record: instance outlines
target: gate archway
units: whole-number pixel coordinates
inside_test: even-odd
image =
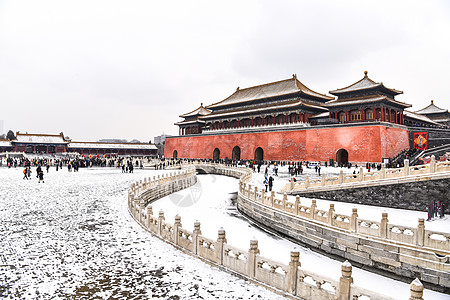
[[[348,151],[345,149],[339,149],[336,154],[336,162],[344,164],[348,162]]]
[[[220,150],[217,148],[215,148],[213,152],[213,160],[219,160],[220,158]]]
[[[232,160],[240,160],[240,158],[241,150],[239,146],[235,146],[232,151]]]
[[[255,158],[254,156],[255,161],[262,161],[264,158],[264,152],[262,148],[260,147],[258,147],[255,151]]]
[[[176,159],[178,158],[178,155],[177,150],[174,150],[173,153],[173,158]]]

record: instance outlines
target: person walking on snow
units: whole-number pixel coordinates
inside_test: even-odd
[[[265,186],[265,192],[269,191],[268,190],[268,186],[269,182],[267,176],[265,176],[265,178],[263,182]]]
[[[44,183],[44,172],[41,170],[38,174],[39,179],[38,182],[39,184],[42,180],[42,183]]]
[[[28,171],[26,167],[23,171],[24,177],[22,178],[28,180],[28,176],[27,175]]]

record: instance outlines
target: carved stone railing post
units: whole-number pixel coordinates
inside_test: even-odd
[[[250,242],[250,248],[248,252],[247,270],[247,274],[250,278],[254,278],[255,277],[256,267],[256,256],[261,252],[258,248],[258,240],[254,239],[253,238]]]
[[[380,175],[380,179],[384,179],[386,178],[386,174],[385,163],[382,163],[381,166]]]
[[[148,205],[147,208],[147,222],[146,227],[149,228],[150,228],[150,223],[151,217],[153,214],[152,206],[150,205]]]
[[[294,189],[294,182],[293,178],[291,178],[290,183],[290,190],[293,191]]]
[[[358,178],[359,182],[362,182],[364,179],[364,170],[361,166],[359,169]]]
[[[325,174],[322,174],[321,177],[321,186],[325,186],[326,182],[326,179]]]
[[[271,191],[270,201],[271,203],[272,208],[274,206],[275,192],[273,191]]]
[[[216,244],[216,249],[215,247],[217,262],[218,263],[221,265],[223,264],[223,252],[224,252],[223,248],[223,244],[227,242],[226,238],[226,234],[224,229],[222,228],[220,228],[218,232],[218,238]]]
[[[256,185],[254,188],[254,197],[255,203],[257,201],[258,189]]]
[[[334,204],[330,204],[330,206],[328,214],[328,224],[333,226],[335,224],[333,224],[335,208],[334,210]]]
[[[338,179],[338,184],[342,184],[344,180],[343,170],[341,168]]]
[[[164,214],[165,213],[161,210],[159,211],[158,222],[158,230],[157,234],[160,236],[161,236],[162,228],[162,224],[165,219]]]
[[[176,215],[173,229],[174,238],[174,242],[177,246],[179,243],[179,230],[182,226],[181,221],[181,217],[178,215]]]
[[[262,189],[261,190],[261,201],[264,205],[265,201],[265,192],[264,188]]]
[[[282,204],[283,210],[286,210],[287,194],[285,192],[283,195]]]
[[[410,285],[410,296],[409,300],[423,300],[423,292],[424,288],[423,285],[418,278],[417,278],[413,280]]]
[[[300,196],[296,196],[295,203],[295,214],[298,215],[299,213],[300,200]]]
[[[424,246],[425,232],[425,225],[423,217],[418,219],[418,224],[416,238],[417,238],[416,243],[416,245],[420,246]]]
[[[431,159],[429,166],[429,172],[431,173],[435,173],[436,171],[436,162],[434,154],[433,156],[432,154]]]
[[[308,189],[309,185],[309,175],[306,175],[305,181],[304,185],[305,189]]]
[[[295,249],[294,250],[290,252],[290,259],[288,273],[288,288],[287,292],[295,295],[296,293],[297,284],[298,268],[301,264],[299,258],[299,253],[300,252]]]
[[[342,276],[340,277],[338,291],[337,299],[340,300],[350,300],[351,292],[351,284],[353,283],[352,272],[352,266],[347,260],[342,264],[341,269]]]
[[[382,217],[379,230],[380,231],[379,234],[381,238],[387,238],[388,221],[388,213],[382,213]]]
[[[135,197],[133,203],[134,211],[134,215],[137,220],[140,220],[139,214],[140,215],[139,207],[140,199],[137,197]]]
[[[409,176],[410,174],[409,160],[406,160],[405,158],[404,162],[404,166],[403,175],[405,176]]]
[[[139,206],[139,221],[141,224],[145,224],[144,216],[145,204],[144,200],[140,200],[139,204],[138,208]]]
[[[352,208],[352,213],[350,221],[350,230],[353,232],[357,232],[357,218],[358,220],[357,208]]]
[[[311,219],[315,219],[315,210],[317,206],[316,204],[316,200],[312,200],[312,203],[310,209],[310,217]]]
[[[193,248],[193,252],[194,254],[198,254],[197,248],[198,250],[198,236],[201,235],[200,222],[198,221],[197,220],[194,224],[194,229],[192,237]]]
[[[248,187],[247,196],[251,201],[251,195],[252,185],[249,184]]]

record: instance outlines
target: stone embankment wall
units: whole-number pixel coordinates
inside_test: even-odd
[[[250,241],[250,246],[248,250],[239,249],[227,243],[225,229],[220,229],[216,240],[203,236],[201,232],[200,222],[196,222],[192,231],[183,228],[180,217],[176,216],[173,224],[165,221],[163,210],[159,212],[158,216],[153,215],[151,203],[156,200],[171,193],[195,184],[196,180],[195,169],[191,165],[187,170],[151,179],[149,178],[132,185],[129,191],[128,204],[131,215],[146,229],[156,236],[189,254],[215,265],[222,267],[253,282],[267,287],[290,298],[301,299],[358,299],[363,296],[372,299],[390,299],[375,292],[366,290],[353,285],[352,270],[351,264],[347,261],[342,266],[342,276],[337,280],[325,277],[302,269],[298,251],[291,251],[289,265],[283,264],[264,257],[260,253],[257,240]],[[245,168],[230,168],[218,165],[196,165],[197,169],[205,173],[212,173],[247,179],[251,175],[251,171]],[[411,299],[422,299],[423,293],[423,286],[416,278],[411,284]],[[282,221],[278,227],[283,226]],[[241,199],[241,203],[246,202]]]
[[[405,166],[400,168],[385,169],[383,163],[381,170],[375,170],[369,173],[364,173],[361,167],[358,174],[352,174],[344,175],[342,171],[338,177],[326,177],[324,174],[320,179],[312,180],[307,176],[305,181],[292,182],[286,185],[282,191],[292,195],[298,195],[313,198],[326,199],[345,202],[396,208],[426,211],[428,206],[432,200],[444,201],[446,213],[450,213],[450,206],[448,200],[450,197],[449,185],[450,177],[450,162],[436,162],[433,155],[430,164],[416,166],[410,167],[408,160],[404,160]]]
[[[445,213],[450,215],[450,206],[448,200],[450,197],[450,174],[448,178],[444,178],[434,177],[435,178],[426,177],[421,181],[411,182],[407,183],[387,184],[372,186],[341,189],[330,191],[300,193],[301,196],[310,198],[325,199],[344,202],[394,208],[415,210],[420,211],[427,211],[427,207],[431,204],[434,199],[445,204]]]

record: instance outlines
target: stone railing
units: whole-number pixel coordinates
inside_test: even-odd
[[[305,299],[358,299],[362,298],[377,299],[392,299],[378,293],[354,286],[352,275],[352,265],[347,261],[343,263],[341,269],[342,275],[338,280],[325,277],[312,272],[301,269],[301,265],[298,251],[291,252],[289,265],[283,264],[261,256],[257,240],[251,240],[249,249],[245,250],[237,248],[227,243],[225,229],[220,229],[216,240],[206,237],[202,235],[200,223],[195,221],[193,231],[183,228],[181,218],[177,215],[173,223],[166,222],[163,210],[156,217],[153,213],[151,203],[156,200],[169,194],[193,185],[196,181],[195,169],[189,166],[185,170],[156,177],[142,180],[132,185],[128,195],[128,204],[130,213],[139,224],[156,236],[191,255],[213,264],[224,268],[255,283],[260,284],[278,293],[292,298]],[[251,179],[251,171],[243,167],[229,168],[224,166],[207,164],[199,167],[215,169],[217,173],[240,178],[244,181]],[[411,285],[411,299],[423,299],[423,286],[417,278]]]
[[[327,177],[323,174],[320,179],[311,180],[307,174],[304,181],[291,182],[286,184],[281,191],[291,194],[296,192],[313,191],[319,191],[330,189],[335,189],[346,185],[350,185],[353,187],[362,186],[379,181],[390,179],[398,179],[405,178],[409,176],[414,176],[428,174],[433,174],[439,172],[446,172],[450,171],[450,161],[436,162],[433,155],[429,164],[409,166],[409,160],[404,160],[404,167],[398,168],[392,168],[386,169],[384,164],[382,164],[381,170],[374,170],[373,172],[365,173],[363,168],[360,168],[358,174],[349,174],[345,175],[341,169],[339,176],[333,177]]]
[[[357,208],[353,208],[351,215],[347,215],[335,213],[334,204],[330,204],[329,210],[322,210],[318,209],[316,200],[312,200],[311,206],[306,206],[301,204],[300,196],[296,196],[295,202],[289,201],[285,192],[282,199],[275,198],[275,191],[268,194],[264,191],[240,181],[240,193],[250,201],[254,201],[303,218],[320,222],[329,225],[338,229],[343,229],[353,233],[371,237],[382,238],[394,243],[398,242],[414,246],[428,248],[433,251],[438,250],[446,251],[445,255],[450,255],[450,233],[439,232],[437,231],[425,230],[425,223],[423,218],[419,218],[417,227],[407,227],[389,223],[387,213],[382,213],[381,221],[368,220],[359,218]]]

